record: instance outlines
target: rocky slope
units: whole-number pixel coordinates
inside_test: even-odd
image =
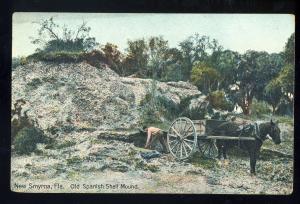
[[[19,99],[23,99],[27,102],[24,106],[23,111],[27,111],[28,117],[37,121],[40,127],[47,132],[64,133],[74,130],[86,129],[105,130],[117,130],[115,129],[129,130],[138,127],[141,121],[140,107],[140,103],[151,88],[152,84],[152,80],[148,79],[144,79],[120,77],[110,69],[104,66],[101,70],[86,63],[74,64],[48,64],[40,62],[38,63],[33,63],[18,67],[12,74],[12,105]],[[176,104],[188,97],[200,98],[199,102],[205,100],[196,87],[186,82],[157,82],[156,86],[157,94],[162,96]],[[59,128],[59,130],[52,130]]]

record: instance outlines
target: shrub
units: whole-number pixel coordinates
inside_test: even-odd
[[[190,109],[187,115],[183,115],[191,119],[192,120],[197,120],[204,119],[206,114],[207,114],[207,109],[205,108],[203,108],[199,106],[198,107],[194,109]]]
[[[164,117],[168,118],[168,119],[172,120],[177,117],[177,116],[179,112],[179,106],[174,102],[168,98],[165,97],[161,95],[159,95],[158,97],[157,95],[157,99],[158,107],[159,107],[161,112],[163,113]]]
[[[188,97],[184,99],[181,100],[179,106],[178,111],[179,109],[178,114],[180,116],[187,117],[194,120],[199,119],[203,119],[207,112],[207,108],[201,105],[191,109],[190,108],[189,106],[191,101],[194,97],[192,96],[193,97]]]
[[[28,56],[27,59],[28,60],[35,62],[36,61],[55,62],[60,63],[74,62],[74,63],[78,62],[83,61],[84,55],[84,53],[82,52],[69,52],[65,51],[51,52],[46,52],[40,51]]]
[[[232,111],[234,107],[232,103],[231,103],[226,99],[225,94],[223,91],[215,91],[213,92],[212,92],[208,95],[208,99],[210,103],[213,108],[221,110],[225,110]]]
[[[96,50],[94,50],[90,52],[78,52],[60,51],[46,52],[40,51],[28,56],[26,59],[27,62],[31,61],[35,62],[40,61],[55,63],[75,63],[86,62],[93,66],[97,67],[101,64],[106,64],[110,65],[108,60],[104,55],[102,51]]]
[[[157,93],[157,82],[153,79],[151,86],[151,87],[147,92],[144,99],[141,100],[140,104],[142,108],[141,109],[141,113],[142,123],[145,124],[161,123],[162,117],[166,116],[168,111],[166,109],[163,104],[165,102]]]
[[[46,52],[59,51],[86,51],[91,50],[98,45],[94,37],[90,37],[89,35],[91,28],[87,26],[87,22],[83,22],[78,28],[74,30],[65,26],[60,25],[54,22],[53,16],[48,19],[43,19],[38,22],[33,22],[39,25],[38,33],[37,37],[33,37],[32,43],[39,46],[38,51],[42,50]]]
[[[36,149],[36,144],[39,143],[43,143],[47,142],[47,140],[42,131],[34,127],[25,127],[19,131],[16,136],[13,142],[16,153],[21,154],[28,154],[32,152]]]
[[[255,116],[260,117],[265,114],[271,114],[271,110],[270,107],[266,102],[262,101],[258,101],[255,99],[254,99],[251,106],[251,114]]]

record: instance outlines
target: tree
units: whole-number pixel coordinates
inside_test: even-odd
[[[206,64],[209,64],[209,56],[214,52],[222,50],[222,46],[219,46],[218,41],[214,39],[212,40],[207,36],[200,36],[200,35],[196,33],[195,35],[189,37],[185,40],[179,44],[182,53],[183,59],[183,67],[185,78],[186,80],[190,79],[191,71],[194,65],[199,62],[206,62]]]
[[[165,58],[165,67],[162,73],[162,75],[161,79],[165,81],[177,81],[184,80],[183,72],[184,72],[182,68],[183,60],[182,54],[180,50],[176,48],[169,48],[166,52],[164,56]]]
[[[198,87],[202,92],[206,94],[217,89],[217,83],[220,77],[219,73],[214,69],[210,67],[204,63],[198,63],[193,67],[192,71],[191,76],[192,83]]]
[[[40,26],[38,33],[38,38],[32,38],[32,43],[41,46],[35,51],[39,52],[44,51],[44,52],[63,51],[74,52],[87,51],[91,50],[98,45],[94,37],[90,37],[89,34],[91,28],[87,26],[87,22],[83,21],[83,22],[76,30],[72,30],[64,26],[62,27],[54,22],[53,17],[42,20],[38,22],[33,22]]]
[[[264,95],[266,96],[264,97],[267,102],[272,106],[272,110],[274,114],[275,113],[279,103],[283,95],[282,90],[282,88],[280,82],[279,83],[278,79],[274,79],[269,82],[269,83],[265,88]]]
[[[220,74],[220,78],[218,86],[219,86],[219,89],[223,89],[226,91],[230,90],[231,85],[235,84],[236,77],[235,76],[236,69],[241,57],[239,53],[229,50],[221,51],[223,50],[218,50],[213,52],[210,58],[210,65],[216,69]]]
[[[281,85],[284,95],[289,102],[292,103],[293,103],[294,95],[294,82],[295,70],[294,65],[290,64],[286,64],[283,68],[279,74],[279,75],[277,78],[279,84]]]
[[[182,59],[182,64],[183,70],[182,75],[183,73],[183,78],[186,80],[190,79],[190,76],[194,61],[193,60],[193,42],[188,38],[179,44],[182,54],[183,58]]]
[[[294,91],[295,63],[295,34],[293,33],[289,38],[285,46],[285,48],[283,53],[285,61],[285,65],[281,71],[278,77],[278,79],[280,82],[283,88],[285,95],[290,102],[293,103]]]
[[[163,69],[164,71],[166,58],[165,56],[168,49],[168,41],[164,40],[162,36],[158,36],[160,37],[152,37],[148,40],[149,54],[148,68],[148,72],[152,78],[157,79],[157,78],[160,79],[162,75]]]
[[[295,33],[293,33],[289,38],[285,46],[285,48],[283,54],[285,59],[285,63],[287,64],[291,64],[294,65],[295,63]]]
[[[239,106],[241,106],[243,113],[247,115],[250,114],[250,109],[254,96],[256,99],[263,100],[264,98],[264,90],[267,85],[278,73],[282,64],[282,61],[279,54],[274,54],[270,55],[266,52],[260,52],[248,50],[242,57],[236,69],[236,77],[235,81],[238,88],[237,90],[235,99]]]
[[[111,44],[112,43],[107,43],[100,49],[103,51],[104,55],[107,60],[110,67],[112,69],[122,76],[126,75],[125,74],[125,70],[123,69],[122,62],[123,56],[121,52],[118,49],[117,45]]]
[[[130,41],[129,39],[128,43],[127,54],[124,60],[123,65],[126,73],[129,74],[135,74],[139,77],[144,77],[148,76],[147,70],[147,66],[149,58],[148,50],[149,48],[145,40],[143,39],[138,39],[140,40]]]
[[[283,95],[283,100],[288,106],[290,110],[293,110],[294,99],[295,71],[295,34],[293,33],[289,38],[285,46],[285,48],[282,54],[284,59],[284,66],[283,66],[275,80],[281,86],[281,90]]]

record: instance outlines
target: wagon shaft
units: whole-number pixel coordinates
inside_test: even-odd
[[[248,140],[252,141],[250,140],[254,141],[256,139],[252,137],[244,137],[228,136],[200,136],[201,139],[217,139],[232,140]]]

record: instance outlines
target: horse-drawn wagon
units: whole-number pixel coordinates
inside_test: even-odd
[[[216,135],[212,135],[213,130],[223,123],[228,121],[222,120],[215,120],[211,119],[207,120],[191,120],[185,117],[180,117],[173,121],[169,128],[167,132],[167,142],[168,148],[171,154],[176,158],[181,160],[189,157],[195,152],[198,147],[203,156],[210,158],[215,158],[218,154],[218,150],[216,144],[216,140],[222,139],[223,140],[238,140],[243,141],[247,140],[249,141],[253,141],[257,138],[251,137],[240,136],[238,137],[234,136]]]

